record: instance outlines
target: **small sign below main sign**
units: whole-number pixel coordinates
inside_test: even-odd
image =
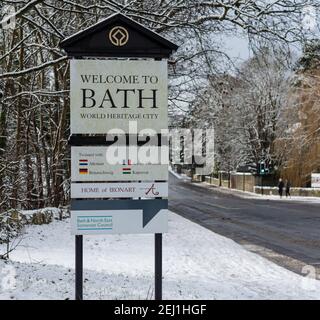
[[[121,163],[113,164],[107,160],[108,147],[71,147],[71,178],[73,182],[90,182],[123,181],[152,181],[156,180],[163,181],[168,181],[168,164],[145,164],[140,162],[135,163],[125,155],[118,161],[116,161]]]
[[[163,233],[168,231],[168,222],[167,218],[168,210],[168,200],[163,199],[143,200],[131,200],[72,200],[71,207],[71,213],[72,233],[77,235],[90,234],[144,233]]]
[[[143,220],[143,210],[133,210],[127,209],[125,210],[117,210],[95,211],[72,211],[71,222],[72,234],[76,235],[103,234],[120,234],[153,233],[167,232],[168,228],[167,215],[167,210],[165,209],[160,210],[153,220],[144,227],[142,222]]]
[[[79,198],[77,199],[86,198],[149,198],[164,197],[168,197],[168,183],[166,182],[123,182],[119,182],[115,183],[71,183],[71,198]]]

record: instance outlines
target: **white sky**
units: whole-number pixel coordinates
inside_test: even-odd
[[[232,59],[239,60],[239,62],[242,62],[246,60],[250,57],[250,53],[248,45],[248,39],[244,37],[236,36],[225,36],[224,39],[226,52]]]

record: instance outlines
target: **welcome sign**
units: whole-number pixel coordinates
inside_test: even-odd
[[[153,129],[156,133],[160,133],[162,129],[167,129],[168,125],[168,121],[167,106],[168,102],[167,83],[167,61],[144,61],[86,60],[71,60],[71,89],[70,93],[71,115],[71,134],[107,134],[110,130],[119,129],[128,134],[129,126],[129,121],[137,121],[137,130],[149,129]]]
[[[177,50],[178,46],[119,12],[104,20],[63,40],[60,44],[70,58],[70,100],[71,136],[69,140],[71,148],[71,230],[75,237],[75,267],[76,279],[75,294],[77,300],[83,300],[83,234],[154,233],[155,255],[155,299],[162,300],[162,233],[168,231],[168,163],[169,155],[167,146],[168,112],[167,61],[173,51]]]

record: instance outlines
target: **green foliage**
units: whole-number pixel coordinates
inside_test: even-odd
[[[320,67],[320,41],[318,40],[314,40],[305,44],[303,50],[303,54],[301,58],[298,61],[297,67],[302,70],[305,71],[312,70]]]

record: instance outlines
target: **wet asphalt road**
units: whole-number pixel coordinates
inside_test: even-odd
[[[302,203],[291,201],[257,200],[253,199],[244,199],[235,195],[222,193],[215,187],[204,188],[188,181],[180,180],[170,173],[169,184],[169,206],[172,211],[217,233],[232,239],[242,245],[267,248],[268,253],[258,249],[256,252],[293,271],[301,273],[301,268],[306,264],[320,267],[320,204]]]

